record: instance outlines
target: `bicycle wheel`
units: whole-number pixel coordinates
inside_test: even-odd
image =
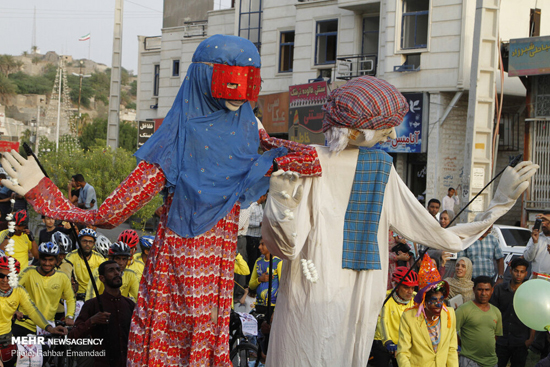
[[[251,362],[255,362],[258,356],[258,349],[255,345],[248,343],[244,343],[236,346],[230,353],[230,357],[233,367],[249,367]]]

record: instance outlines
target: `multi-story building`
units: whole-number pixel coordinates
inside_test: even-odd
[[[533,1],[459,0],[234,0],[234,8],[212,11],[211,1],[194,1],[196,12],[173,7],[174,0],[165,0],[165,15],[170,9],[170,17],[165,17],[161,36],[151,37],[139,36],[137,120],[162,120],[169,110],[197,45],[208,36],[219,33],[238,35],[249,39],[258,46],[262,59],[262,96],[288,92],[289,86],[325,79],[333,89],[351,78],[363,75],[372,75],[392,83],[404,94],[413,93],[416,99],[411,105],[415,111],[420,139],[415,153],[392,152],[396,169],[415,195],[442,200],[450,186],[458,189],[464,203],[496,172],[507,165],[510,157],[524,152],[526,89],[518,78],[510,78],[496,67],[500,64],[498,51],[501,41],[531,36]],[[513,224],[520,220],[523,213],[521,201],[502,221]],[[541,35],[550,34],[550,22],[543,22],[548,16],[543,10],[537,22]],[[493,143],[493,127],[498,119],[500,130]],[[475,212],[488,204],[487,200],[472,205]],[[290,125],[288,105],[278,106],[286,115]],[[195,18],[185,18],[180,14],[193,14]]]

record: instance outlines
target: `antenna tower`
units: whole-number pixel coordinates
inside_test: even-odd
[[[70,91],[68,87],[66,70],[65,67],[64,58],[61,54],[59,64],[50,100],[47,108],[44,125],[49,129],[48,139],[57,142],[58,146],[59,137],[68,134],[74,134],[74,127],[69,118],[70,115],[71,103],[69,95]]]
[[[34,8],[33,27],[32,33],[31,52],[32,54],[36,53],[37,49],[36,34],[36,5]]]

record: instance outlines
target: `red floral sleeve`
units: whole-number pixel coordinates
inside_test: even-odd
[[[322,171],[317,152],[314,147],[291,141],[270,137],[264,129],[259,129],[260,139],[260,145],[264,150],[268,150],[279,147],[284,147],[288,149],[288,154],[282,157],[275,159],[279,168],[288,171],[288,170],[300,173],[302,177],[321,176]],[[271,169],[266,175],[270,175],[273,169]]]
[[[119,225],[148,202],[161,191],[165,183],[165,175],[159,166],[142,161],[136,168],[103,203],[98,210],[86,210],[75,207],[61,192],[49,178],[43,178],[40,183],[26,194],[25,198],[34,208],[38,212],[50,217],[71,222],[84,223],[104,228],[113,228]]]

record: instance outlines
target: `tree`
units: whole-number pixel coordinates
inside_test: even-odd
[[[14,82],[4,75],[5,74],[0,73],[0,103],[6,103],[7,99],[12,96],[16,94],[17,90],[17,86]]]
[[[9,55],[0,55],[0,73],[5,74],[3,75],[8,76],[12,73],[19,71],[23,65],[22,61],[16,60],[15,60],[13,56]]]
[[[84,125],[82,129],[82,133],[79,139],[81,147],[86,151],[98,146],[102,147],[106,146],[107,130],[107,119],[103,119],[95,118],[93,123]],[[137,150],[137,129],[128,122],[122,122],[119,126],[119,147],[132,153]],[[102,143],[98,143],[100,139]]]
[[[17,87],[17,93],[22,94],[46,94],[51,92],[53,85],[53,81],[44,76],[40,75],[34,76],[26,74],[20,71],[10,75],[9,77],[14,83]]]
[[[130,152],[123,149],[112,150],[104,145],[100,147],[93,147],[88,151],[82,150],[75,139],[67,135],[60,138],[59,151],[55,151],[55,144],[44,139],[41,143],[40,152],[41,150],[40,160],[50,178],[60,189],[67,196],[67,184],[73,175],[79,173],[83,175],[88,183],[94,186],[99,206],[136,167],[136,161]],[[157,196],[135,214],[142,227],[150,217],[155,209],[162,204],[162,198]],[[42,149],[47,147],[51,150],[42,153]]]
[[[138,96],[137,95],[137,80],[135,80],[130,83],[130,95],[134,97]]]

